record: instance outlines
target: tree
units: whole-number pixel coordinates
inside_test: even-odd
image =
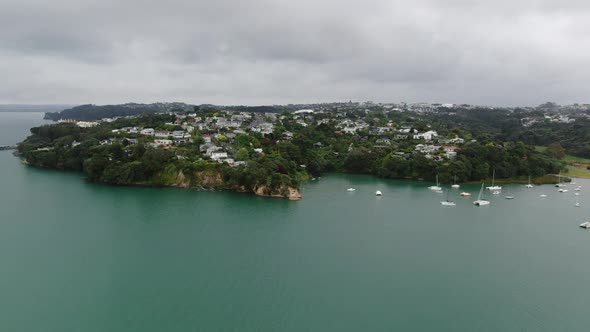
[[[547,147],[546,154],[552,158],[561,159],[565,158],[565,150],[561,145],[561,144],[557,142],[555,143],[549,144]]]
[[[236,160],[243,161],[249,159],[249,154],[248,149],[244,148],[240,148],[235,154],[234,156]]]

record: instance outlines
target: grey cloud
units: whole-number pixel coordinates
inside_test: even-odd
[[[425,0],[381,0],[359,1],[344,0],[302,1],[267,0],[170,1],[60,0],[4,0],[0,14],[0,76],[2,80],[0,103],[24,102],[103,103],[174,100],[198,103],[247,104],[331,101],[335,100],[418,101],[462,102],[499,105],[534,104],[549,100],[565,103],[588,101],[590,68],[585,64],[590,56],[590,3],[582,1],[523,0],[519,1]]]

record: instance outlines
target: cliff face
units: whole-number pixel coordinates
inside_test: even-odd
[[[254,193],[258,196],[266,197],[287,198],[290,200],[298,200],[303,199],[298,189],[292,187],[284,186],[274,190],[272,190],[266,186],[262,185],[254,188]]]
[[[179,171],[172,186],[183,188],[223,189],[233,190],[239,192],[250,192],[262,197],[286,198],[290,200],[299,200],[303,198],[297,188],[287,186],[283,186],[274,190],[264,185],[260,185],[250,189],[243,186],[232,188],[228,188],[222,179],[221,174],[214,172],[197,172],[189,176],[185,175],[182,171]]]

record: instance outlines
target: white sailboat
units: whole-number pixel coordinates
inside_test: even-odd
[[[437,173],[436,178],[436,185],[434,186],[430,186],[429,189],[435,191],[439,192],[439,191],[443,190],[442,189],[439,184],[438,175]]]
[[[347,191],[349,192],[353,192],[357,190],[354,188],[348,188]]]
[[[576,207],[580,207],[580,205],[579,200],[577,195],[576,197],[576,202],[574,206]]]
[[[456,174],[454,177],[454,182],[452,186],[450,187],[454,189],[459,189],[460,187],[460,185],[456,183]]]
[[[562,176],[561,175],[561,170],[558,176],[558,183],[554,186],[560,188],[562,187],[564,187],[567,186],[563,183],[561,181]]]
[[[492,185],[488,187],[485,188],[488,190],[494,190],[499,191],[497,190],[502,190],[502,188],[503,187],[494,185],[495,179],[495,168],[493,171]]]
[[[382,192],[378,190],[375,192],[376,197],[377,196],[382,196]]]
[[[482,183],[482,186],[479,193],[478,198],[477,200],[473,202],[474,205],[479,206],[489,205],[490,203],[489,201],[482,198],[483,194],[484,187],[484,183]]]
[[[533,188],[533,185],[531,183],[531,177],[529,174],[529,180],[527,185],[524,186],[527,188]]]
[[[589,229],[590,227],[590,221],[585,221],[587,222],[584,222],[581,224],[580,225],[581,228]]]
[[[441,205],[446,206],[454,206],[457,204],[453,201],[449,200],[449,191],[447,191],[447,196],[445,201],[440,201]]]
[[[505,197],[505,199],[513,199],[515,198],[514,195],[513,195],[509,193],[508,192],[510,188],[509,186],[507,189],[507,193]]]

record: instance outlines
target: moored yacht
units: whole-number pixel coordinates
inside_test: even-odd
[[[348,188],[347,191],[350,192],[356,191],[356,189],[354,188]]]
[[[499,191],[497,190],[502,190],[502,187],[500,186],[494,185],[495,179],[495,168],[493,171],[492,185],[485,188],[488,190],[494,190]]]
[[[450,200],[449,199],[449,191],[447,191],[447,196],[445,201],[440,201],[441,205],[446,206],[454,206],[457,204],[454,201]]]
[[[442,188],[440,186],[438,178],[438,173],[436,176],[436,185],[434,186],[430,186],[429,189],[434,191],[438,191],[437,192],[442,190]]]
[[[483,195],[484,185],[482,182],[482,186],[479,193],[478,198],[477,200],[473,202],[474,205],[479,206],[489,205],[490,203],[489,201],[482,198]]]
[[[378,190],[375,192],[376,197],[377,196],[382,196],[382,192]]]
[[[524,186],[527,188],[533,188],[533,185],[531,183],[531,177],[529,174],[529,180],[527,185]]]
[[[580,225],[581,228],[589,229],[590,227],[590,221],[585,221],[587,222],[584,222],[581,224]]]
[[[456,183],[456,174],[454,177],[454,182],[452,186],[450,187],[454,189],[459,189],[460,187],[460,185]]]

